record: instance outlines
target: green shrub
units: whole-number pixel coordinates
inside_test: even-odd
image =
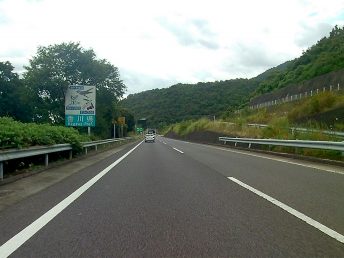
[[[15,148],[19,148],[42,145],[52,145],[57,144],[68,143],[72,144],[74,151],[81,151],[81,142],[86,141],[90,141],[90,138],[86,135],[81,135],[77,130],[73,128],[69,128],[62,126],[52,126],[48,124],[23,123],[15,121],[11,118],[7,117],[0,117],[0,149]]]
[[[274,118],[268,125],[268,127],[264,128],[263,131],[263,137],[266,138],[286,139],[288,139],[292,138],[289,127],[290,127],[288,119],[284,117],[280,118]]]

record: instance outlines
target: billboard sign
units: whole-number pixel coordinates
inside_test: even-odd
[[[96,108],[95,110],[96,102],[96,86],[76,85],[70,85],[67,90],[65,98],[65,126],[95,127],[96,117]]]

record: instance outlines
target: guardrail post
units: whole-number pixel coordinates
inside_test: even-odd
[[[95,147],[95,151],[99,150],[98,149],[96,144]]]
[[[4,180],[3,179],[3,162],[0,162],[0,181]]]
[[[87,152],[87,147],[85,147],[85,155],[87,155],[88,151]]]
[[[235,147],[237,147],[237,142],[235,142]]]
[[[251,148],[251,143],[249,143],[248,148]]]
[[[49,159],[48,154],[45,154],[45,167],[48,167]]]
[[[71,149],[69,152],[69,160],[71,160],[73,156],[73,153]]]

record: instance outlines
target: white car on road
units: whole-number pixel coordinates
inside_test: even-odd
[[[155,135],[153,134],[148,134],[148,132],[145,136],[145,142],[155,142]]]

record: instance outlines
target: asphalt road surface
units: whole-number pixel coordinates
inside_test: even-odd
[[[179,141],[158,137],[155,143],[140,143],[130,144],[121,151],[72,175],[61,181],[11,206],[0,212],[0,257],[209,257],[344,257],[344,169],[283,159],[265,155]]]

